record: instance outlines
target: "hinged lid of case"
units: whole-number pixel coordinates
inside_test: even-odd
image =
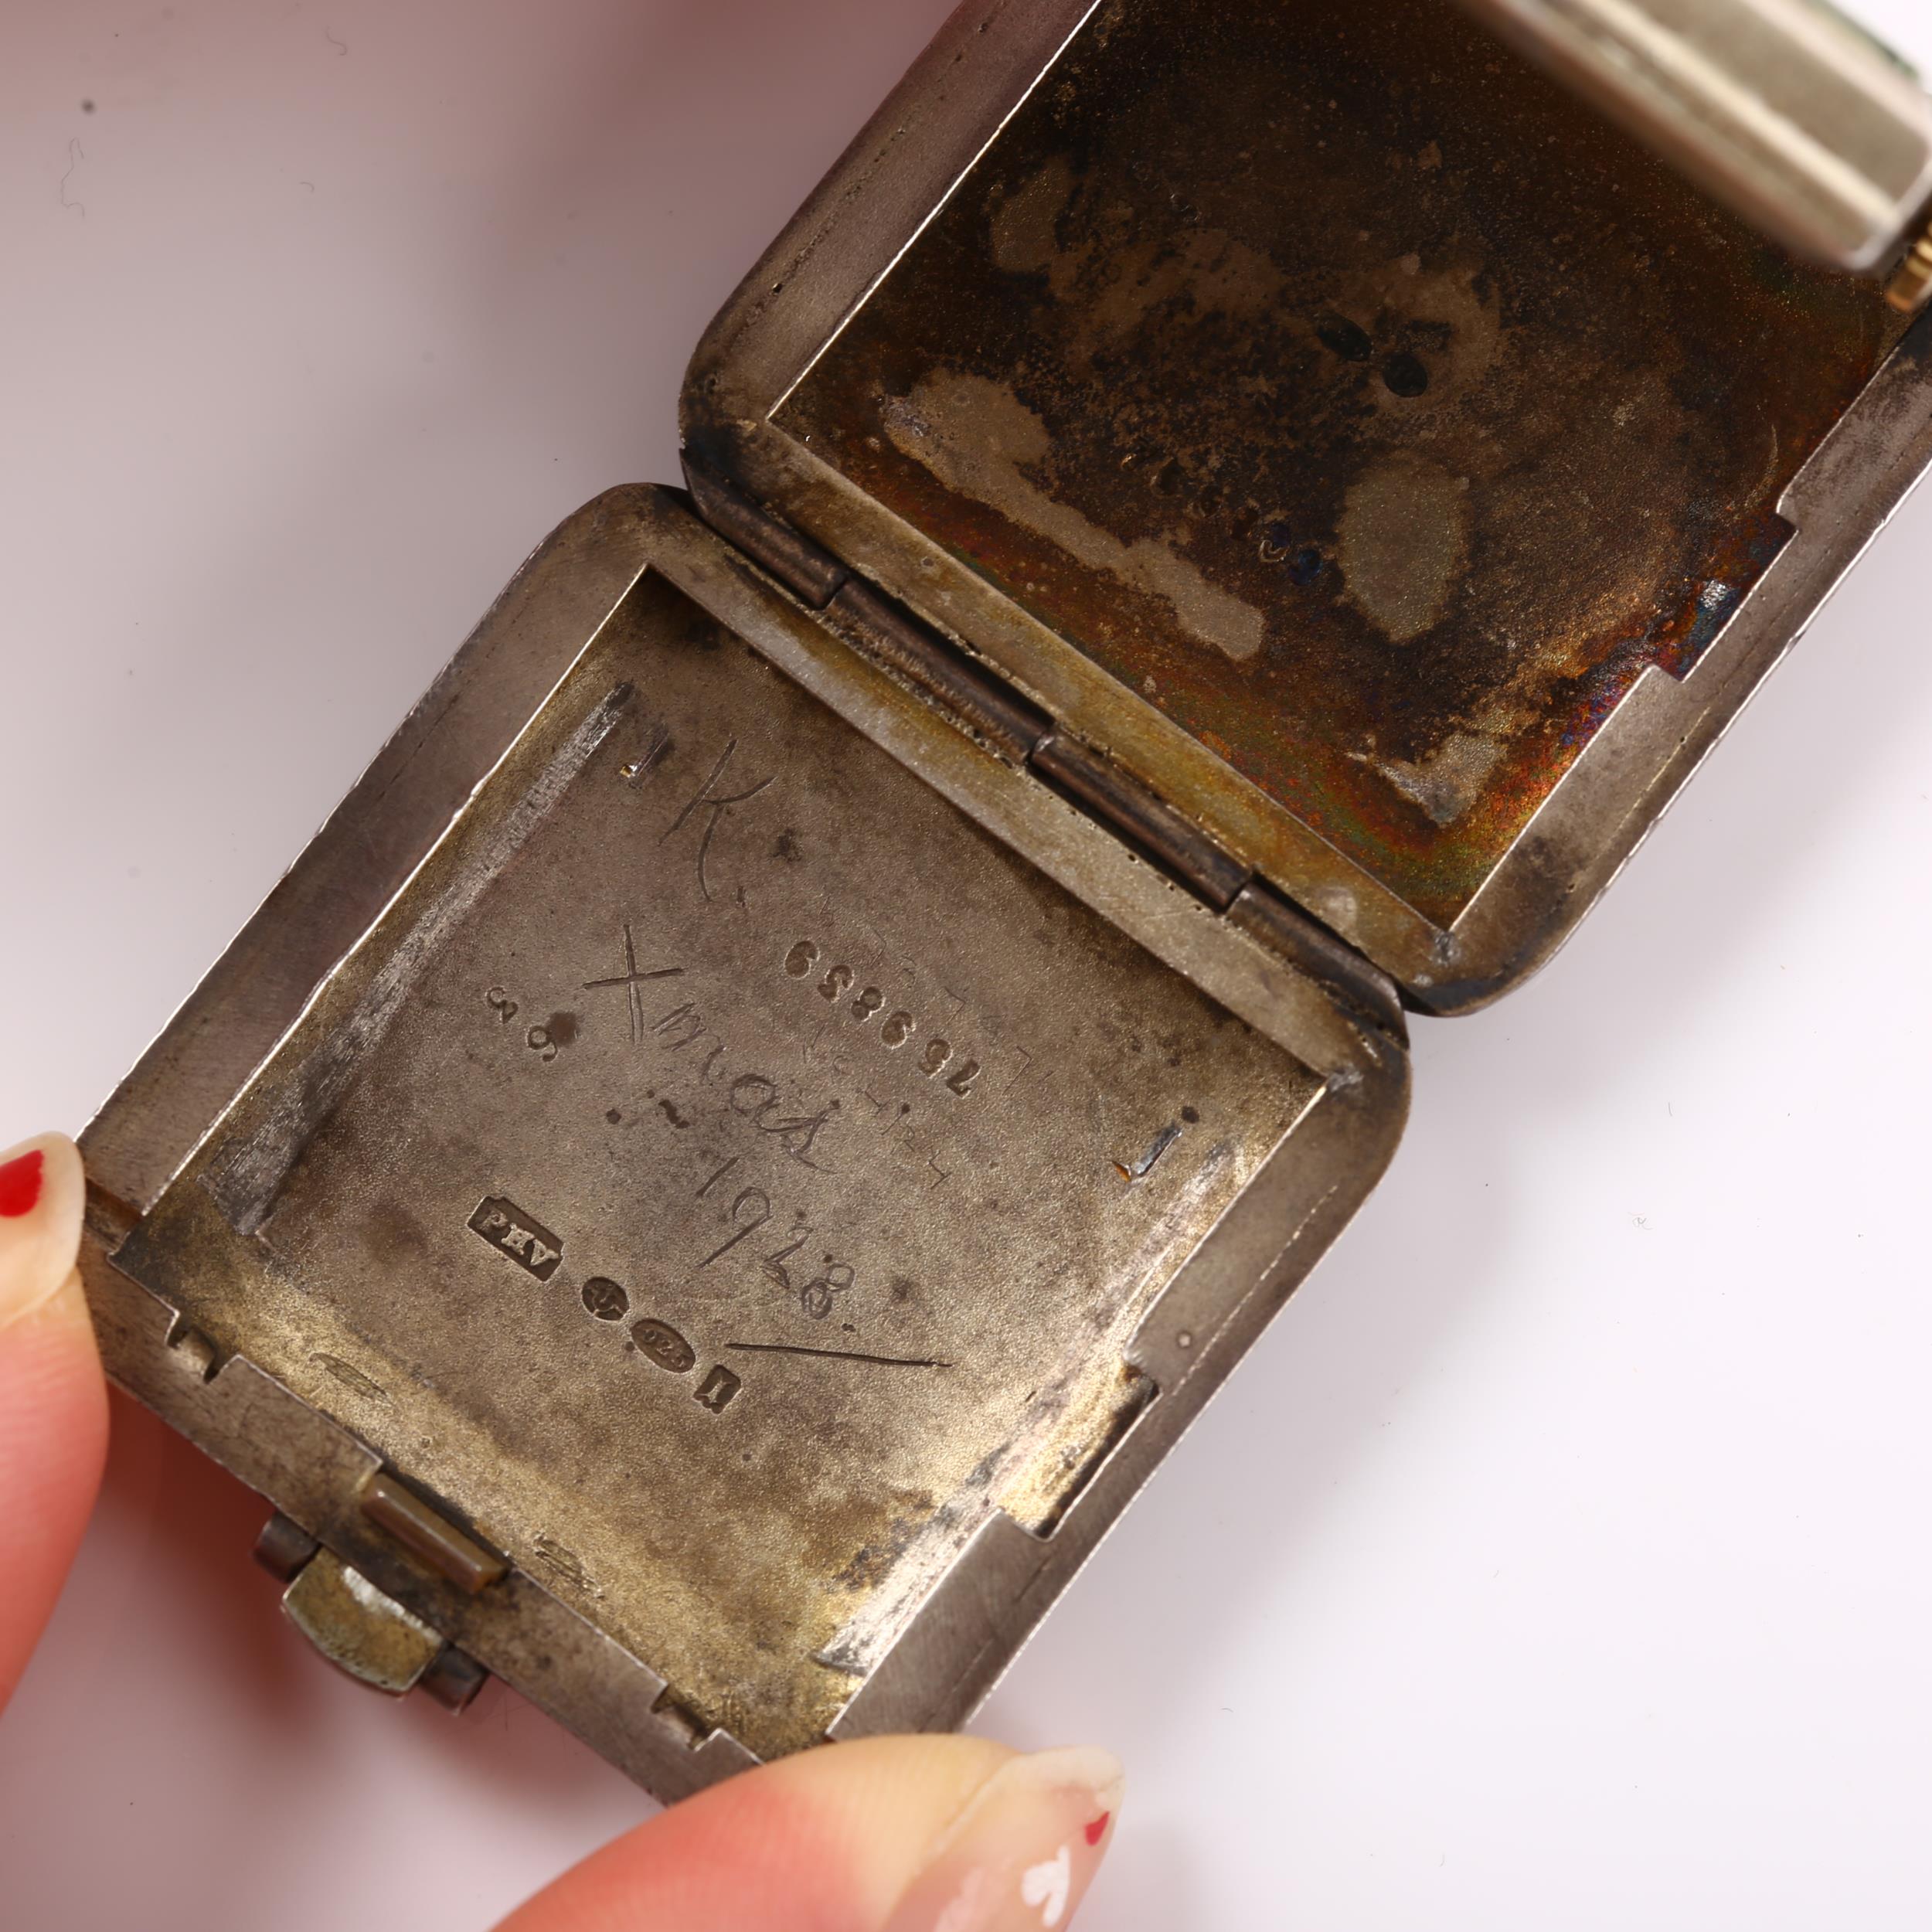
[[[1927,458],[1926,331],[1909,336],[1875,285],[1798,263],[1730,215],[1442,0],[1234,0],[1206,10],[1180,0],[972,0],[838,165],[713,327],[685,391],[687,455],[985,658],[1068,730],[1104,750],[1432,1007],[1476,1005],[1533,970],[1564,937]]]

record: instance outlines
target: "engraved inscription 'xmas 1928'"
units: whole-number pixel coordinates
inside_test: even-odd
[[[909,1290],[868,1248],[865,1216],[854,1218],[850,1180],[904,1158],[918,1185],[946,1187],[955,1162],[936,1158],[965,1120],[953,1107],[986,1089],[981,1056],[957,1045],[964,1026],[986,1038],[967,1000],[909,957],[888,974],[864,962],[890,957],[894,945],[863,911],[847,937],[799,937],[801,841],[784,775],[738,733],[675,757],[676,736],[658,721],[617,776],[646,799],[642,849],[680,862],[648,862],[651,895],[629,891],[607,911],[608,940],[574,954],[567,984],[588,1002],[580,1011],[539,949],[527,950],[481,999],[516,1061],[539,1063],[549,1107],[594,1067],[596,1084],[584,1095],[623,1144],[644,1120],[709,1134],[706,1162],[683,1183],[696,1213],[652,1250],[655,1310],[608,1274],[590,1276],[575,1292],[586,1317],[628,1337],[629,1352],[673,1376],[699,1372],[698,1351],[682,1332],[706,1306],[742,1306],[767,1282],[763,1305],[827,1328],[824,1347],[767,1335],[713,1342],[726,1349],[939,1371],[948,1365],[922,1355],[881,1352],[865,1332],[904,1306]],[[746,1020],[770,1002],[742,977],[765,946],[787,993],[761,1026]],[[740,1393],[740,1377],[719,1364],[703,1372],[696,1399],[716,1414]],[[1033,1058],[994,1030],[991,1045],[1016,1063],[996,1081],[1002,1096],[1028,1075]],[[719,940],[744,964],[730,978],[717,971]],[[790,914],[767,900],[776,887]]]
[[[796,1290],[801,1311],[814,1320],[823,1321],[832,1314],[837,1298],[851,1290],[856,1279],[854,1267],[828,1253],[823,1255],[820,1270],[814,1274],[801,1265],[796,1272],[811,1275]],[[774,1201],[764,1189],[753,1186],[740,1189],[732,1199],[728,1219],[736,1230],[698,1264],[702,1270],[718,1263],[765,1227],[774,1217]],[[761,1271],[788,1298],[794,1293],[794,1270],[788,1265],[811,1240],[813,1232],[798,1209],[791,1241],[760,1258]],[[719,1166],[696,1191],[696,1199],[704,1199],[739,1165],[741,1157],[735,1156]]]

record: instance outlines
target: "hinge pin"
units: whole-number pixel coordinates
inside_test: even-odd
[[[364,1513],[434,1570],[470,1594],[476,1594],[508,1573],[505,1562],[447,1520],[395,1478],[379,1471],[365,1482],[359,1497]]]
[[[1916,314],[1932,300],[1932,230],[1928,230],[1915,241],[1886,289],[1887,301],[1894,309],[1907,315]]]
[[[318,1541],[286,1515],[278,1512],[272,1515],[258,1536],[252,1552],[255,1562],[278,1580],[285,1583],[291,1582],[318,1551]]]

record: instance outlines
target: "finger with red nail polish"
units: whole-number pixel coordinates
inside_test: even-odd
[[[80,1154],[65,1137],[48,1134],[0,1154],[0,1706],[10,1696],[61,1587],[97,1489],[107,1430],[105,1389],[77,1266],[84,1189]]]

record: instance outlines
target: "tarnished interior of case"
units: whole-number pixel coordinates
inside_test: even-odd
[[[1873,285],[1796,264],[1440,1],[1114,0],[1102,6],[775,413],[775,425],[1017,602],[1437,926],[1453,923],[1622,696],[1648,667],[1686,675],[1791,533],[1777,508],[1786,486],[1870,377],[1903,328]]]
[[[819,1738],[930,1585],[996,1507],[1045,1534],[1158,1390],[1128,1360],[1136,1325],[1175,1270],[1318,1099],[1312,1075],[1012,853],[655,577],[644,577],[397,899],[115,1257],[206,1334],[350,1427],[452,1515],[665,1675],[682,1709],[769,1755]]]

